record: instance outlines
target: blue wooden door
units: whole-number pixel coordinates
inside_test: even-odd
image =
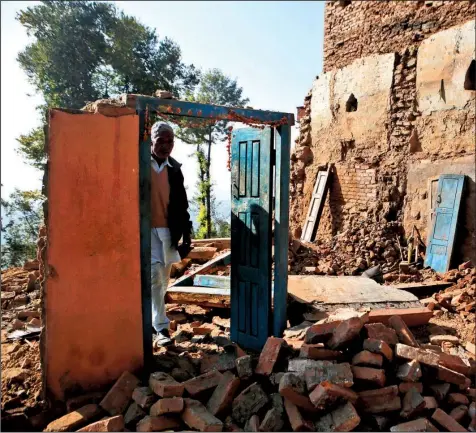
[[[232,187],[231,228],[231,339],[246,348],[261,350],[271,332],[271,255],[272,175],[273,130],[268,127],[262,130],[247,128],[234,131],[232,135],[231,152],[231,181]]]
[[[439,176],[436,200],[436,204],[432,218],[431,229],[429,235],[426,255],[425,260],[425,266],[428,266],[438,272],[445,272],[449,270],[455,237],[459,211],[465,176],[463,175],[448,175]]]

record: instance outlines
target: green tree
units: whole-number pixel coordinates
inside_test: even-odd
[[[36,242],[38,235],[38,230],[43,218],[42,205],[44,198],[38,190],[28,191],[22,191],[15,189],[13,193],[9,196],[8,200],[1,199],[2,217],[2,224],[1,231],[2,235],[1,256],[1,265],[2,269],[9,267],[16,267],[23,266],[25,261],[36,257]]]
[[[44,98],[44,104],[38,108],[44,122],[47,107],[81,108],[89,102],[123,93],[133,93],[152,94],[157,89],[167,90],[178,96],[184,92],[193,90],[198,82],[198,73],[193,65],[187,65],[182,61],[180,47],[170,39],[159,40],[154,29],[149,28],[119,10],[110,2],[82,1],[44,1],[38,5],[28,7],[18,13],[17,20],[22,24],[33,41],[19,54],[17,60],[35,89]],[[19,137],[19,152],[29,164],[42,169],[45,163],[43,127],[39,127]]]
[[[204,233],[210,238],[213,234],[213,211],[212,207],[213,195],[213,185],[210,173],[212,144],[225,141],[227,137],[226,132],[229,122],[225,120],[213,123],[207,120],[194,121],[194,127],[188,127],[186,122],[178,120],[179,127],[177,135],[181,140],[196,147],[196,155],[199,168],[199,180],[198,191],[196,199],[200,205],[199,214],[200,234]],[[199,86],[193,91],[187,91],[186,96],[187,101],[226,106],[244,107],[250,100],[243,97],[243,89],[237,85],[237,81],[226,75],[219,69],[212,69],[205,72],[201,77]]]

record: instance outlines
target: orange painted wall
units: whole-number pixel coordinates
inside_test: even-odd
[[[140,275],[138,156],[138,116],[106,117],[100,114],[72,114],[54,109],[51,113],[49,130],[48,219],[47,223],[48,235],[47,263],[50,267],[50,274],[47,279],[45,300],[46,320],[43,360],[46,371],[46,390],[61,400],[66,391],[79,384],[85,390],[110,383],[125,370],[134,371],[141,368],[143,361],[143,344]]]

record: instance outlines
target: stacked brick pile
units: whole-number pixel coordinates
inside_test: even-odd
[[[10,268],[1,272],[1,278],[2,282],[1,287],[1,302],[2,310],[13,309],[17,307],[21,307],[27,305],[31,301],[39,298],[39,287],[37,283],[40,274],[39,271],[39,266],[37,261],[33,261],[29,262],[26,262],[24,268]]]
[[[476,364],[442,352],[439,346],[420,344],[399,316],[390,317],[388,326],[380,323],[366,323],[368,318],[364,316],[314,324],[305,331],[299,341],[270,337],[259,355],[248,355],[233,343],[225,344],[223,353],[211,362],[207,357],[200,359],[185,353],[177,354],[171,348],[157,359],[157,371],[151,374],[145,383],[126,371],[105,396],[92,395],[77,397],[67,402],[69,413],[49,424],[45,431],[115,431],[130,430],[143,431],[182,430],[213,431],[375,431],[476,431],[476,392],[474,380]]]

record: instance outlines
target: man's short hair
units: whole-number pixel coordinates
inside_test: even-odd
[[[161,121],[159,121],[154,123],[151,129],[151,141],[156,142],[161,132],[165,131],[169,131],[173,136],[174,134],[173,128],[170,125],[165,122]]]

